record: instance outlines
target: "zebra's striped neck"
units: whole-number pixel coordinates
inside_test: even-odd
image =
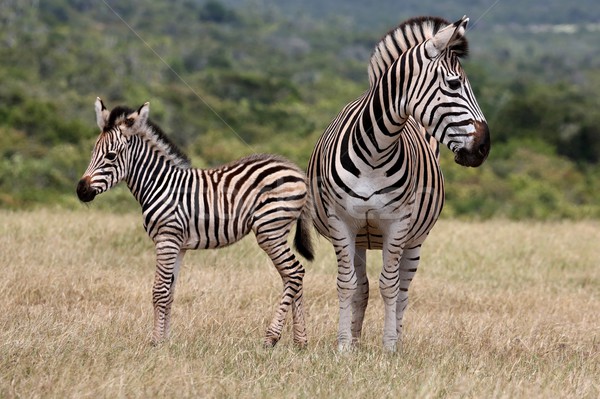
[[[357,109],[359,109],[359,116],[352,132],[355,137],[355,141],[359,144],[365,154],[365,158],[376,164],[388,158],[390,152],[396,151],[400,143],[399,138],[405,126],[408,116],[403,107],[404,102],[403,97],[404,93],[401,89],[404,85],[403,60],[401,60],[392,67],[386,70],[376,84],[363,94],[357,103]],[[405,57],[404,53],[400,58]]]
[[[128,173],[125,179],[127,185],[134,196],[143,208],[146,204],[155,199],[156,195],[167,195],[168,193],[162,191],[161,188],[165,182],[171,180],[174,176],[179,175],[190,169],[188,157],[182,158],[167,150],[165,143],[159,142],[153,137],[146,135],[135,135],[130,138],[130,142],[128,147],[129,155]]]
[[[404,108],[406,85],[417,71],[419,64],[411,62],[408,66],[406,61],[411,51],[419,51],[415,47],[433,37],[437,31],[448,24],[444,19],[432,17],[419,17],[407,21],[388,33],[377,45],[371,57],[368,69],[369,74],[370,88],[363,96],[364,104],[359,122],[354,128],[354,135],[364,137],[363,141],[370,145],[363,146],[365,154],[369,154],[370,162],[382,162],[388,157],[388,153],[400,144],[398,138],[405,126],[408,116]]]

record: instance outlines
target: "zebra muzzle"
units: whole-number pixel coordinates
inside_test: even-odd
[[[470,150],[464,147],[458,150],[455,155],[455,162],[463,166],[474,167],[480,166],[487,158],[491,147],[491,143],[489,129],[486,122],[474,121],[475,132],[473,135],[475,138]]]
[[[89,176],[84,176],[78,183],[76,190],[79,200],[83,202],[90,202],[95,198],[96,194],[95,190],[90,185],[91,180]]]

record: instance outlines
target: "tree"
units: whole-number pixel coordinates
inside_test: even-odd
[[[199,13],[199,20],[204,21],[218,23],[230,23],[237,22],[238,18],[235,12],[224,5],[218,1],[210,0],[202,7]]]

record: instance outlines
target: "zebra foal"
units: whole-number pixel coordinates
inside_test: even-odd
[[[384,303],[383,347],[394,352],[402,334],[403,316],[408,303],[408,289],[419,265],[421,246],[440,214],[444,200],[444,183],[438,160],[439,142],[444,144],[455,153],[455,161],[461,165],[476,167],[484,162],[490,150],[489,129],[458,58],[466,54],[468,46],[465,35],[468,18],[464,18],[451,24],[441,18],[421,17],[408,20],[387,34],[375,47],[368,69],[370,87],[364,94],[345,106],[327,128],[315,146],[308,167],[313,213],[313,222],[320,234],[330,239],[336,252],[338,267],[337,287],[339,302],[338,346],[341,351],[359,343],[369,292],[366,270],[366,249],[382,249],[383,266],[379,279],[379,287]]]
[[[293,224],[296,223],[295,245],[299,253],[310,261],[314,258],[310,239],[307,183],[304,173],[289,161],[273,155],[252,155],[214,169],[201,169],[191,168],[189,159],[168,138],[158,126],[149,120],[149,104],[145,103],[137,110],[119,106],[109,112],[99,97],[95,102],[96,119],[101,132],[96,141],[89,165],[78,184],[76,191],[80,201],[89,202],[121,181],[125,182],[142,207],[144,228],[154,243],[156,251],[156,270],[152,293],[154,313],[153,343],[159,343],[169,336],[171,321],[171,309],[178,274],[185,252],[192,249],[220,248],[236,242],[252,231],[255,235],[259,246],[267,253],[283,280],[283,293],[274,317],[266,332],[265,346],[274,346],[280,338],[288,308],[292,309],[294,343],[304,347],[307,342],[302,302],[304,267],[291,250],[287,238]]]

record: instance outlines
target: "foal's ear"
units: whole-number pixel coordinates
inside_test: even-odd
[[[451,48],[464,40],[466,29],[469,19],[465,15],[462,18],[454,23],[448,25],[437,32],[434,37],[427,42],[425,46],[428,58],[434,58],[447,48]]]
[[[98,96],[95,102],[95,104],[96,120],[97,124],[101,131],[103,131],[105,126],[106,126],[110,113],[102,101]]]
[[[148,120],[149,112],[149,102],[146,102],[134,112],[130,113],[127,117],[125,121],[127,127],[133,130],[138,130],[147,124]]]

